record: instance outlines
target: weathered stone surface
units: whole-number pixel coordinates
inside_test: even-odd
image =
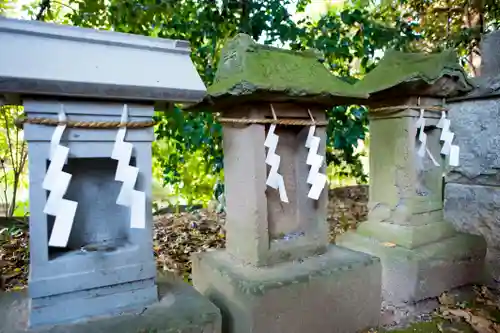
[[[440,138],[441,130],[436,127],[441,114],[437,112],[425,111],[426,148],[429,152],[423,156],[417,153],[420,147],[415,123],[420,115],[417,110],[405,110],[400,112],[372,113],[370,121],[370,189],[368,221],[360,224],[357,230],[339,236],[336,241],[338,245],[380,257],[383,269],[382,278],[384,300],[393,303],[415,302],[431,297],[439,296],[442,292],[470,283],[479,282],[483,270],[486,251],[486,242],[481,237],[457,233],[452,224],[443,220],[442,206],[444,159],[440,153],[441,149]],[[435,100],[429,102],[433,105],[439,104]]]
[[[264,144],[266,137],[266,127],[262,124],[253,124],[244,128],[225,124],[223,130],[226,208],[227,251],[240,260],[253,265],[260,266],[291,260],[296,260],[325,251],[328,245],[327,204],[328,193],[325,188],[318,200],[311,200],[307,195],[310,185],[306,182],[310,167],[305,163],[309,150],[304,146],[308,133],[308,127],[298,129],[294,126],[282,126],[275,129],[280,141],[275,152],[280,156],[280,172],[283,176],[289,202],[285,205],[281,201],[277,191],[267,187],[266,182],[268,167],[266,163],[266,152]],[[278,118],[291,117],[307,119],[310,111],[316,120],[325,120],[324,112],[294,104],[276,103],[272,106]],[[241,117],[242,113],[249,118],[262,119],[272,113],[268,104],[253,105],[249,104],[241,104],[238,108],[225,114],[229,117]],[[318,127],[314,133],[321,138],[318,154],[324,156],[326,149],[326,134],[324,128]],[[326,164],[319,169],[322,173],[326,172]]]
[[[375,68],[371,71],[361,80],[356,83],[353,87],[359,92],[365,92],[371,95],[368,103],[378,100],[388,98],[395,95],[416,96],[424,95],[424,96],[447,97],[459,95],[462,92],[467,92],[473,89],[473,85],[469,81],[462,67],[459,63],[456,53],[451,50],[446,50],[440,53],[409,53],[393,50],[388,50]]]
[[[213,83],[208,89],[204,101],[191,107],[200,110],[210,110],[218,112],[227,107],[239,105],[242,100],[264,102],[294,101],[309,104],[319,104],[329,107],[336,104],[363,103],[369,95],[364,92],[357,92],[350,84],[330,73],[322,63],[320,54],[315,50],[295,51],[259,44],[246,34],[238,34],[224,45]]]
[[[471,80],[474,84],[476,86],[474,90],[466,95],[458,98],[452,101],[456,103],[461,100],[468,100],[480,98],[492,98],[500,95],[500,73],[495,75],[475,77],[475,78]]]
[[[216,251],[193,255],[193,280],[195,287],[220,308],[223,315],[223,331],[234,333],[276,333],[280,332],[295,333],[322,333],[326,332],[345,333],[358,332],[369,327],[377,326],[380,316],[381,294],[381,268],[379,259],[368,255],[331,245],[325,254],[310,257],[298,262],[289,262],[263,267],[257,267],[246,265],[232,257],[225,251]]]
[[[451,169],[447,177],[447,182],[492,185],[500,185],[500,100],[488,99],[483,100],[470,100],[450,104],[449,117],[451,121],[451,129],[455,134],[454,144],[460,145],[460,166]]]
[[[487,240],[488,248],[487,260],[489,272],[495,281],[500,282],[500,187],[447,183],[445,189],[445,219],[452,223],[459,230],[465,232],[483,236]]]
[[[486,245],[483,238],[474,235],[460,234],[412,249],[408,249],[391,243],[382,242],[374,238],[366,237],[355,232],[348,232],[337,239],[337,244],[375,256],[380,257],[382,265],[382,291],[383,299],[393,304],[399,304],[418,301],[432,297],[437,297],[443,292],[465,285],[482,282],[483,277],[484,258],[486,251]]]
[[[174,282],[168,278],[162,277],[158,284],[160,292],[160,302],[134,313],[126,313],[111,317],[105,317],[89,321],[80,322],[73,324],[43,327],[33,330],[26,330],[29,313],[29,299],[25,292],[0,294],[0,333],[106,333],[110,332],[131,333],[151,332],[160,333],[221,333],[221,317],[219,309],[190,286],[179,282]]]
[[[389,242],[410,249],[415,248],[438,241],[445,238],[450,237],[456,234],[456,231],[451,224],[445,221],[442,221],[442,212],[440,209],[439,214],[440,219],[433,220],[429,219],[427,224],[416,226],[400,225],[392,223],[380,222],[374,222],[368,221],[360,224],[357,230],[358,234],[374,238],[382,242]]]
[[[370,119],[370,173],[369,220],[373,222],[384,222],[402,225],[423,225],[440,219],[430,215],[442,209],[442,167],[436,167],[427,154],[421,158],[418,154],[419,144],[417,138],[417,133],[414,125],[419,117],[419,112],[415,110],[405,110],[400,112],[382,113],[373,113]],[[440,155],[439,130],[435,128],[440,116],[438,112],[428,111],[425,115],[426,123],[427,147],[436,160],[443,166],[443,160]],[[422,214],[430,214],[423,218]]]
[[[500,48],[500,31],[495,31],[488,34],[483,37],[480,45],[481,51],[481,76],[487,76],[500,74],[500,60],[499,56]]]

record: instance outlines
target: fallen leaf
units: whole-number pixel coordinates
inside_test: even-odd
[[[478,333],[499,333],[495,329],[493,322],[486,318],[475,315],[469,310],[457,309],[449,309],[442,313],[446,316],[447,314],[449,319],[449,316],[460,318],[464,320]]]
[[[448,293],[442,293],[438,298],[439,303],[444,306],[452,306],[456,304],[456,302],[453,296]]]

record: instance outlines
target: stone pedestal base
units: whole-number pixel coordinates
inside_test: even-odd
[[[158,290],[154,278],[142,280],[105,287],[95,288],[45,297],[39,298],[32,298],[30,301],[30,308],[29,327],[34,328],[51,325],[59,325],[87,319],[104,315],[111,316],[125,312],[129,312],[140,311],[146,307],[158,302]]]
[[[158,283],[161,298],[159,302],[143,309],[140,313],[125,313],[110,317],[105,317],[77,323],[32,329],[26,329],[29,316],[29,299],[25,292],[7,293],[0,293],[0,333],[106,333],[110,332],[133,333],[221,333],[221,320],[220,311],[210,302],[190,286],[178,282],[174,283],[162,278]]]
[[[406,248],[390,243],[385,243],[373,238],[366,237],[355,232],[349,232],[337,238],[337,244],[358,251],[364,252],[381,258],[383,272],[382,279],[384,300],[394,304],[409,302],[416,302],[427,298],[439,296],[443,292],[453,288],[482,281],[484,274],[484,261],[486,250],[486,243],[482,237],[464,234],[458,234],[435,242],[411,249]]]
[[[298,261],[287,262],[259,268],[242,264],[224,251],[217,251],[193,255],[193,280],[195,287],[219,307],[223,315],[223,332],[228,333],[272,333],[276,332],[299,333],[323,333],[327,332],[344,333],[353,333],[369,327],[377,326],[380,318],[381,294],[381,267],[379,258],[331,245],[325,254],[311,257]]]

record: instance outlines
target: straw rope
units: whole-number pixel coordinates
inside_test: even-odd
[[[316,121],[300,119],[253,119],[235,118],[231,118],[219,117],[218,120],[222,123],[248,124],[273,124],[289,126],[327,126],[329,121]]]
[[[153,127],[156,123],[153,121],[139,121],[123,123],[119,121],[71,121],[61,122],[57,119],[36,117],[34,118],[28,118],[24,117],[16,120],[16,125],[21,128],[23,124],[35,124],[51,126],[55,126],[63,124],[70,128],[106,129],[116,129],[124,126],[130,129],[135,129]],[[273,124],[289,126],[328,126],[328,120],[322,121],[299,119],[258,119],[236,118],[219,117],[218,120],[221,123],[246,124]],[[370,112],[383,112],[398,111],[408,109],[414,109],[418,110],[423,109],[427,111],[446,111],[446,107],[437,106],[403,105],[392,106],[370,109]]]
[[[119,121],[96,122],[90,121],[71,121],[61,122],[56,119],[35,117],[37,118],[20,118],[16,120],[16,125],[21,128],[23,124],[35,124],[51,126],[55,126],[63,124],[70,128],[106,129],[112,129],[119,128],[125,125],[125,127],[132,129],[145,128],[155,126],[155,121],[127,122],[123,124]],[[257,119],[231,118],[219,117],[218,121],[222,123],[253,124],[273,124],[289,126],[327,126],[329,121],[316,121],[300,119]]]
[[[426,111],[447,111],[447,108],[446,108],[442,106],[433,106],[413,105],[399,105],[395,106],[390,106],[377,108],[373,109],[369,109],[371,113],[372,112],[376,112],[399,111],[409,109],[414,109],[418,110],[423,109]]]
[[[135,129],[151,127],[155,125],[155,121],[141,121],[129,122],[123,123],[119,121],[68,121],[62,122],[56,119],[35,117],[36,118],[20,118],[16,120],[16,125],[21,128],[23,124],[35,124],[51,126],[65,125],[70,128],[77,128],[100,129],[114,129],[122,127],[126,127],[130,129]]]

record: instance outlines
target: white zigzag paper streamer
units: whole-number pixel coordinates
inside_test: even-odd
[[[115,180],[123,182],[116,203],[123,206],[130,207],[131,210],[130,215],[131,219],[130,224],[130,228],[145,228],[146,197],[144,192],[135,190],[134,188],[138,177],[139,171],[138,167],[130,166],[129,164],[132,156],[133,146],[132,144],[124,141],[127,127],[123,126],[118,131],[112,153],[111,158],[118,161],[117,169],[115,176]],[[128,109],[127,105],[124,105],[121,121],[123,124],[127,122],[128,114]]]
[[[420,141],[420,145],[419,148],[417,152],[418,156],[423,157],[427,154],[435,166],[440,166],[439,164],[430,151],[427,147],[426,140],[427,142],[427,135],[425,132],[425,127],[426,121],[424,117],[424,109],[420,109],[420,116],[416,123],[415,122],[415,126],[419,132],[418,140]]]
[[[289,202],[287,195],[286,190],[284,183],[283,176],[278,173],[278,169],[280,164],[280,156],[276,155],[276,150],[279,138],[275,133],[276,126],[275,124],[271,124],[266,138],[264,144],[268,148],[268,152],[265,161],[265,163],[271,167],[265,184],[275,189],[278,189],[281,201],[287,203]]]
[[[311,166],[307,179],[308,184],[312,185],[308,194],[308,197],[314,200],[318,200],[326,184],[327,180],[327,176],[319,172],[324,160],[324,157],[318,154],[319,147],[320,141],[320,137],[314,136],[316,126],[311,126],[309,130],[305,145],[309,150],[307,158],[306,163]]]
[[[58,247],[66,247],[69,239],[78,203],[74,201],[68,200],[63,198],[66,192],[72,177],[71,174],[62,171],[69,154],[69,148],[59,144],[66,125],[58,125],[54,131],[51,139],[49,157],[50,163],[43,182],[42,187],[50,192],[44,208],[44,213],[55,217],[54,223],[49,240],[49,246]],[[62,105],[59,114],[59,122],[67,120]]]
[[[446,118],[446,114],[443,110],[440,120],[436,126],[442,129],[440,139],[443,143],[441,151],[441,154],[445,155],[449,155],[449,166],[459,166],[459,146],[452,144],[455,135],[450,129],[450,124],[451,124],[450,120]]]

